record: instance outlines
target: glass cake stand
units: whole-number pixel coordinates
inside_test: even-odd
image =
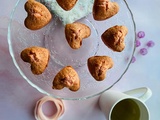
[[[10,22],[8,28],[8,38],[9,50],[14,63],[19,72],[26,81],[32,86],[44,94],[63,99],[68,100],[78,100],[90,98],[100,94],[105,91],[109,89],[116,84],[120,80],[127,70],[131,62],[132,58],[135,48],[135,25],[132,13],[127,4],[125,0],[111,0],[118,3],[120,7],[119,13],[109,19],[102,21],[95,21],[91,13],[89,15],[77,21],[85,24],[89,26],[91,30],[91,36],[84,40],[80,49],[74,50],[70,48],[65,38],[64,31],[64,26],[58,18],[59,17],[53,17],[52,21],[48,25],[43,28],[39,30],[34,31],[27,29],[24,25],[24,19],[26,18],[27,14],[24,9],[24,5],[27,0],[18,0],[12,13],[10,18]],[[47,48],[50,52],[50,58],[48,66],[42,75],[35,75],[31,72],[29,63],[25,63],[20,57],[21,51],[26,48],[33,46],[39,46]],[[79,90],[75,92],[71,91],[67,88],[60,90],[52,90],[52,82],[55,76],[61,69],[68,65],[73,66],[79,75],[81,81],[81,85]],[[107,29],[115,25],[125,25],[128,29],[128,33],[125,38],[125,42],[126,48],[121,52],[115,52],[105,46],[101,39],[101,34]],[[87,65],[87,60],[90,56],[103,55],[109,56],[113,59],[114,63],[113,68],[107,71],[106,79],[102,81],[96,81],[91,75],[88,70]]]

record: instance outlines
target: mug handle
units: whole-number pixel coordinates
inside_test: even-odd
[[[148,100],[152,95],[152,91],[147,87],[140,87],[142,88],[138,88],[131,90],[123,92],[124,93],[128,95],[134,96],[134,95],[138,94],[139,95],[138,98],[144,102]]]

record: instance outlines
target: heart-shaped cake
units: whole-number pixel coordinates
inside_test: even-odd
[[[28,29],[33,30],[37,30],[42,28],[47,25],[50,21],[52,17],[52,16],[49,10],[42,4],[41,3],[34,0],[28,0],[25,4],[25,9],[28,14],[24,22],[25,25]]]
[[[60,7],[67,11],[72,9],[75,5],[77,1],[78,0],[56,0]]]
[[[119,5],[115,2],[112,2],[108,0],[96,0],[94,1],[93,10],[93,15],[94,19],[98,21],[105,20],[113,16],[118,13],[119,9]]]
[[[113,66],[113,62],[112,58],[111,58],[108,56],[92,56],[94,57],[90,57],[88,60],[88,63],[87,61],[89,71],[95,80],[100,81],[104,80],[106,78],[106,74],[107,70],[112,68]]]
[[[67,66],[63,68],[58,72],[53,81],[53,87],[51,88],[56,89],[58,89],[59,90],[64,88],[65,87],[69,88],[71,91],[75,91],[79,90],[80,86],[80,81],[79,77],[77,73],[74,69],[74,68],[70,66]]]
[[[65,27],[65,33],[66,39],[71,48],[76,49],[80,48],[82,44],[82,40],[85,38],[86,38],[90,36],[91,32],[90,28],[86,25],[81,23],[75,22],[76,23],[67,24]]]
[[[120,26],[116,25],[106,30],[101,36],[101,38],[105,45],[109,47],[108,48],[112,49],[113,51],[120,52],[124,50],[125,46],[125,38],[128,32],[128,30],[126,26]]]
[[[32,73],[37,75],[42,74],[48,65],[49,60],[50,56],[50,54],[48,50],[48,49],[36,46],[32,46],[34,47],[29,47],[25,49],[21,52],[21,55],[20,55],[23,61],[26,62],[30,63],[31,65],[31,69]]]

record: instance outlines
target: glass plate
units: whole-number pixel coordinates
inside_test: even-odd
[[[91,14],[77,21],[88,25],[91,29],[91,36],[83,41],[81,49],[75,50],[71,49],[65,39],[64,32],[64,27],[58,18],[54,17],[50,23],[46,26],[40,30],[32,31],[28,29],[24,26],[24,19],[26,18],[27,14],[24,9],[24,5],[27,0],[19,0],[13,10],[8,28],[8,36],[9,50],[15,65],[22,76],[29,84],[41,92],[45,94],[50,95],[54,97],[69,100],[78,100],[85,99],[96,96],[109,89],[119,81],[125,73],[130,65],[135,48],[135,25],[132,13],[127,4],[125,0],[111,0],[118,3],[120,7],[120,12],[111,18],[104,21],[95,21]],[[51,55],[50,60],[48,66],[43,74],[39,75],[33,75],[30,69],[30,64],[23,62],[20,57],[21,50],[31,46],[38,46],[45,47],[50,50]],[[69,89],[65,88],[61,90],[52,90],[52,82],[55,76],[60,69],[68,65],[73,66],[78,73],[81,81],[81,86],[79,90],[75,92],[69,90]],[[125,43],[126,45],[125,49],[121,52],[114,52],[106,46],[104,44],[101,39],[101,34],[107,29],[115,25],[125,25],[128,29],[128,33],[125,39]],[[114,63],[113,68],[107,71],[106,79],[102,81],[96,81],[90,74],[87,67],[87,59],[95,55],[105,55],[109,56],[113,59]]]

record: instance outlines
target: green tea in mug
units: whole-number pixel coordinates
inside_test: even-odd
[[[111,120],[140,120],[140,111],[139,107],[135,101],[130,99],[125,99],[121,101],[115,105],[112,111],[111,116]]]

